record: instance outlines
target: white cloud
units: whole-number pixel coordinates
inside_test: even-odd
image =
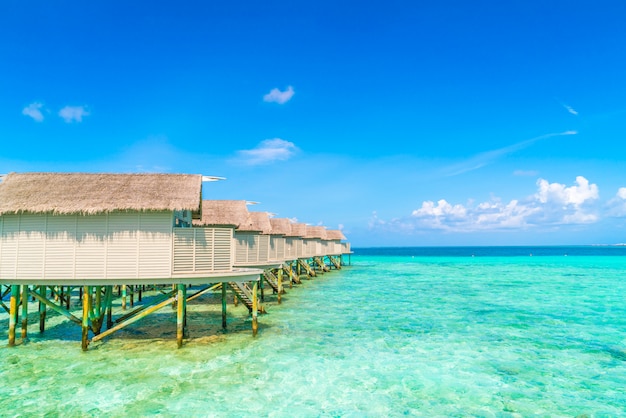
[[[424,201],[421,207],[412,212],[411,216],[387,221],[381,220],[375,213],[370,223],[370,228],[379,228],[408,233],[419,231],[437,230],[451,232],[495,231],[533,228],[559,225],[595,223],[599,220],[594,204],[600,198],[597,185],[589,183],[585,177],[577,176],[576,185],[568,187],[558,183],[550,183],[543,179],[537,181],[538,192],[522,200],[514,199],[507,203],[495,197],[488,201],[476,204],[471,201],[466,204],[450,204],[445,198],[438,201]],[[626,187],[617,193],[624,212],[626,215]]]
[[[607,204],[608,208],[608,212],[610,216],[619,217],[626,217],[626,187],[622,187],[618,189],[616,194],[613,198],[609,200]]]
[[[577,207],[590,200],[598,199],[599,195],[598,187],[594,184],[590,185],[587,179],[581,176],[577,176],[576,179],[577,186],[566,187],[565,185],[554,183],[550,184],[546,180],[542,179],[538,180],[537,183],[539,190],[535,197],[542,203],[554,203],[562,205],[573,205]]]
[[[294,143],[278,138],[268,139],[263,141],[253,149],[249,150],[244,150],[238,151],[239,159],[242,162],[248,165],[258,165],[272,163],[276,161],[285,161],[292,157],[298,149],[297,148]]]
[[[60,117],[64,119],[66,123],[77,122],[82,122],[82,118],[90,114],[84,106],[66,106],[60,110],[58,114]]]
[[[285,91],[281,91],[277,88],[272,89],[268,94],[264,95],[263,99],[266,102],[275,102],[280,104],[284,104],[292,98],[295,93],[292,86],[288,86]]]
[[[22,114],[30,117],[34,120],[38,122],[42,122],[44,118],[44,116],[42,112],[43,104],[38,102],[34,102],[22,109]]]

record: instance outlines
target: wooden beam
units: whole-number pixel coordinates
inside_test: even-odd
[[[91,302],[91,293],[92,291],[91,286],[84,286],[83,297],[83,306],[82,323],[81,321],[82,328],[81,347],[83,351],[87,351],[89,343],[89,314]]]
[[[17,285],[11,285],[10,305],[9,312],[9,325],[8,346],[15,346],[15,330],[17,321],[18,313],[18,308],[19,286]]]

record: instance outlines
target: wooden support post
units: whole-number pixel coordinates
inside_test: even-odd
[[[261,298],[261,302],[264,302],[264,279],[265,279],[263,274],[261,274],[260,279],[259,281]]]
[[[257,296],[258,288],[258,283],[256,280],[253,287],[253,298],[252,303],[253,301],[252,318],[252,326],[253,336],[256,336],[258,331],[258,318],[257,320],[258,312],[258,300]]]
[[[43,333],[45,330],[45,323],[46,315],[47,309],[46,311],[46,306],[43,302],[39,301],[38,312],[39,310],[39,325],[40,333]],[[46,298],[46,286],[41,285],[43,286],[39,286],[39,293],[42,298]]]
[[[102,294],[103,286],[95,286],[95,297],[91,307],[90,312],[91,329],[95,335],[99,334],[101,330],[104,318],[106,303],[106,294],[105,297],[104,303],[103,305]]]
[[[66,294],[65,292],[66,298],[66,309],[69,310],[70,310],[71,306],[71,293],[72,289],[69,285],[66,289]]]
[[[134,305],[134,301],[135,285],[131,285],[130,288],[130,307],[132,308]]]
[[[126,310],[127,305],[126,301],[127,295],[127,289],[126,285],[122,285],[121,287],[122,299],[121,304],[122,310]]]
[[[112,315],[112,304],[113,286],[107,286],[106,291],[106,305],[107,325],[107,329],[109,329],[113,326]]]
[[[177,303],[177,344],[178,348],[181,348],[183,344],[184,330],[184,325],[186,314],[185,310],[186,292],[186,286],[183,284],[178,284]]]
[[[227,284],[226,282],[222,282],[221,294],[222,296],[222,328],[226,330],[227,324]]]
[[[21,285],[21,303],[22,307],[21,312],[21,337],[23,341],[27,340],[28,315],[28,285]]]
[[[87,351],[89,342],[88,335],[89,337],[89,312],[91,308],[91,294],[92,290],[90,286],[84,286],[83,297],[83,305],[82,326],[82,330],[81,347],[83,351]]]
[[[278,284],[278,294],[277,298],[278,304],[281,304],[282,295],[283,291],[283,269],[281,268],[277,270]]]
[[[15,346],[15,335],[18,313],[19,285],[11,285],[10,305],[9,314],[9,332],[8,339],[9,337],[8,346]]]

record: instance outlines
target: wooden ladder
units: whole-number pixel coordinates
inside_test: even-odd
[[[272,287],[274,293],[278,293],[279,291],[279,285],[278,280],[279,280],[271,271],[267,270],[263,272],[263,276],[268,284]]]
[[[315,257],[313,257],[314,262],[316,263],[322,272],[328,272],[330,269],[324,262],[321,257],[317,256]]]
[[[338,258],[336,258],[332,256],[328,256],[328,257],[330,261],[334,266],[337,269],[341,269],[341,264]]]
[[[253,295],[252,293],[253,291],[246,283],[230,282],[228,283],[230,288],[234,291],[235,295],[248,309],[250,313],[252,313],[253,307]],[[258,308],[259,313],[266,313],[263,307],[260,304]]]
[[[297,274],[293,271],[292,267],[288,264],[284,264],[283,266],[283,270],[287,273],[293,283],[300,284],[301,284],[301,281]]]
[[[311,267],[308,263],[301,259],[298,259],[298,264],[304,268],[307,273],[310,277],[314,277],[317,275],[316,273]]]

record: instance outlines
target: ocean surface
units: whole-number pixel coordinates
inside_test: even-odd
[[[175,348],[176,313],[169,306],[81,352],[79,327],[50,311],[45,333],[41,335],[33,303],[27,343],[7,347],[8,316],[0,308],[0,416],[93,417],[183,416],[202,417],[607,417],[626,416],[626,246],[586,246],[582,247],[465,247],[353,249],[349,265],[287,289],[280,305],[269,291],[264,304],[268,313],[259,317],[259,334],[253,338],[247,308],[228,304],[228,331],[221,331],[220,293],[210,293],[189,303],[189,338],[181,349]]]

